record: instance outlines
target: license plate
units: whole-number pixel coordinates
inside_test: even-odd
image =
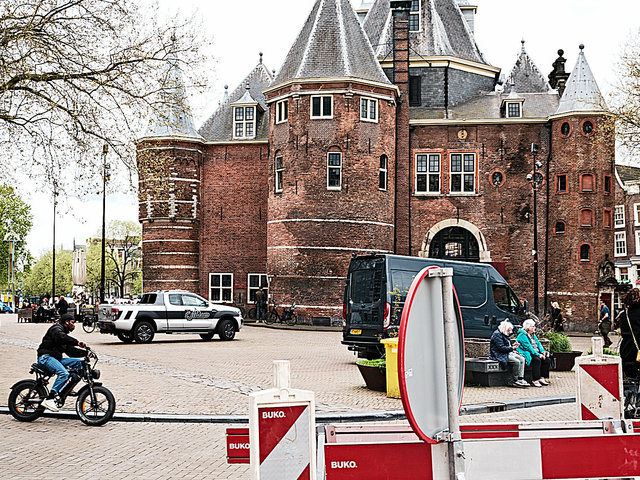
[[[351,329],[350,332],[350,334],[355,335],[360,335],[362,334],[362,330],[360,329]]]

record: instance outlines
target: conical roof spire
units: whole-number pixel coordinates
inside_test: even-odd
[[[521,40],[521,50],[515,64],[510,73],[505,84],[505,93],[509,93],[513,85],[517,89],[518,93],[544,93],[550,91],[550,85],[525,50],[525,39]]]
[[[555,115],[577,112],[597,112],[604,111],[605,106],[603,98],[596,81],[592,73],[584,54],[584,45],[580,45],[580,52],[575,66],[568,80],[557,110]]]
[[[355,78],[379,83],[390,84],[378,62],[349,0],[316,0],[313,8],[303,27],[288,54],[272,85],[276,85],[297,79],[323,78]]]
[[[151,120],[143,138],[174,137],[202,140],[195,127],[188,102],[181,71],[179,67],[178,60],[174,58],[169,60],[167,69],[162,82],[164,89],[161,99],[161,103],[158,108],[158,114],[156,118]]]

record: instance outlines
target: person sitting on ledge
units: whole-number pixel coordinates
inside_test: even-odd
[[[509,337],[513,331],[513,325],[505,319],[498,327],[491,336],[490,343],[490,358],[499,362],[502,368],[506,369],[511,365],[513,374],[513,380],[509,385],[516,387],[527,387],[530,385],[524,380],[525,358],[515,350],[520,345],[516,341],[512,347]]]
[[[517,336],[517,340],[520,344],[517,350],[524,356],[527,365],[532,365],[532,386],[539,387],[549,385],[549,372],[551,361],[549,352],[545,351],[542,345],[535,334],[536,325],[534,320],[528,319],[523,322],[522,328]]]

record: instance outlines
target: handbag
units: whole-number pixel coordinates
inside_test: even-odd
[[[633,340],[637,350],[636,361],[636,362],[640,362],[640,348],[638,347],[638,343],[637,341],[629,320],[628,315],[628,311],[627,309],[625,316],[631,332]]]

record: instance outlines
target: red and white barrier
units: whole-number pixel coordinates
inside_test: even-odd
[[[602,354],[602,339],[596,336],[592,341],[594,354],[576,358],[578,419],[589,420],[608,418],[620,419],[624,418],[624,403],[622,370],[621,357]]]
[[[274,361],[275,388],[250,394],[249,434],[250,438],[250,461],[253,478],[257,480],[316,480],[315,461],[316,448],[315,433],[315,402],[313,392],[289,388],[289,361]]]

